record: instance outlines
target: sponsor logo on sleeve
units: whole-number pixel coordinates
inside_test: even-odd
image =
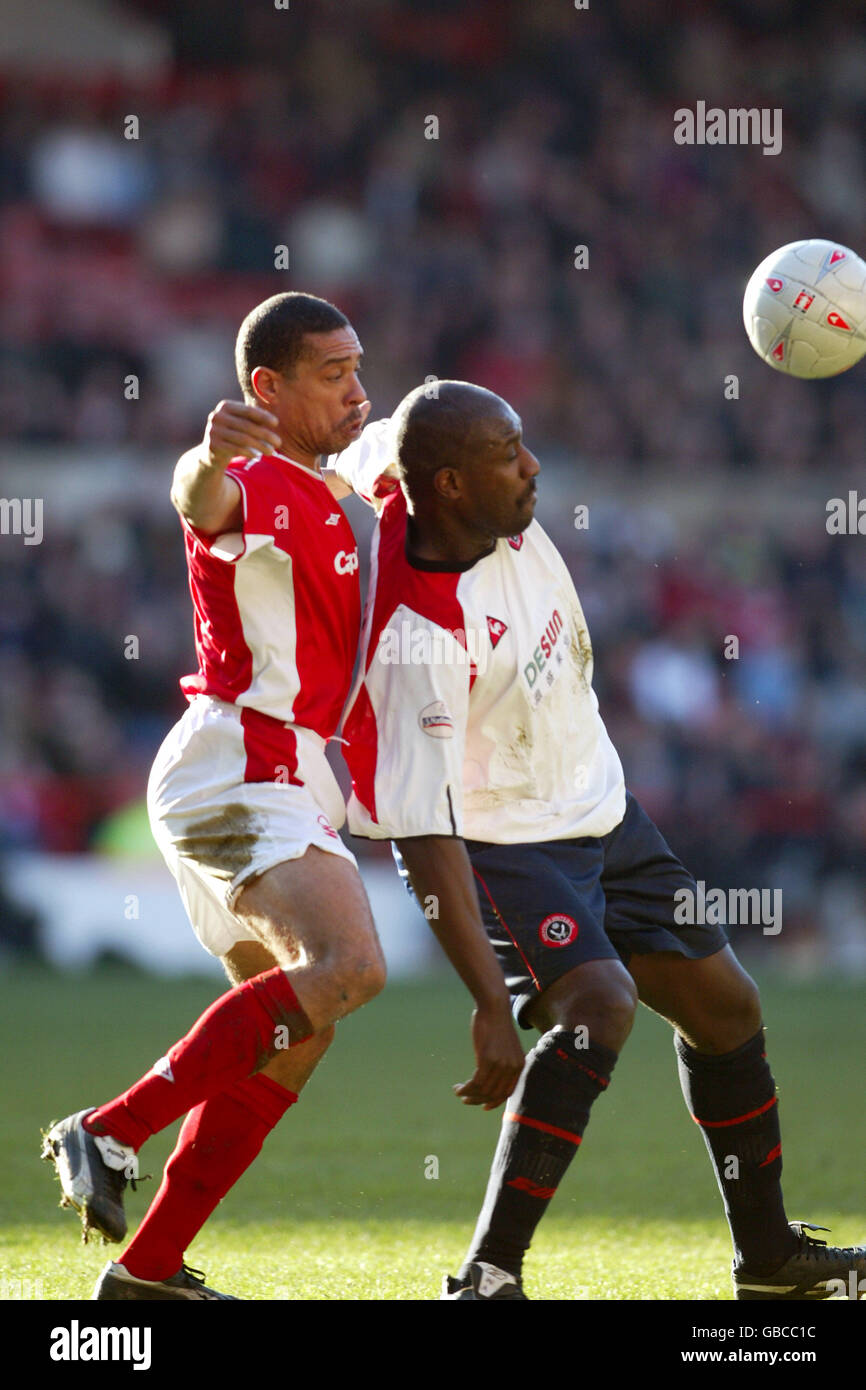
[[[419,725],[423,732],[431,737],[442,739],[452,738],[454,733],[454,721],[446,705],[441,701],[434,701],[422,709],[419,715]]]
[[[577,938],[579,930],[578,925],[570,916],[563,914],[554,914],[545,918],[539,926],[539,937],[543,944],[550,947],[559,948],[569,945]]]

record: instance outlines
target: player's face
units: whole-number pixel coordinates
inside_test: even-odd
[[[466,467],[460,469],[461,509],[466,520],[492,536],[503,537],[515,535],[525,530],[533,519],[536,502],[536,478],[540,470],[539,462],[523,443],[521,421],[514,411],[504,404],[501,411],[476,422],[470,431],[467,447],[469,457]]]
[[[273,401],[268,406],[279,419],[282,433],[311,455],[330,454],[342,451],[360,434],[369,406],[359,375],[363,352],[356,334],[350,326],[326,333],[305,335],[307,353],[300,358],[291,377],[273,374]]]

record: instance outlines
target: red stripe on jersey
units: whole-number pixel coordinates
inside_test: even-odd
[[[285,542],[279,542],[292,556],[295,619],[297,636],[295,660],[300,686],[293,713],[293,721],[328,740],[337,729],[349,691],[358,648],[361,612],[357,544],[350,524],[325,484],[311,475],[305,485],[319,511],[310,508],[300,517],[296,506],[294,532],[290,528]],[[333,525],[326,524],[329,515],[338,519]]]
[[[375,795],[375,776],[378,754],[378,737],[374,710],[365,685],[361,685],[352,707],[351,716],[344,731],[349,747],[346,751],[346,760],[352,775],[352,788],[357,798],[367,810],[374,822],[378,823]]]
[[[396,608],[402,604],[453,633],[462,646],[466,648],[464,611],[456,595],[461,572],[443,572],[414,569],[405,555],[407,520],[406,502],[402,490],[398,489],[384,503],[379,520],[378,575],[369,645],[366,656],[366,670],[370,666],[382,631]]]
[[[382,632],[399,606],[403,605],[449,630],[466,650],[464,613],[456,591],[461,576],[459,572],[420,571],[410,565],[405,554],[407,515],[405,497],[399,487],[384,503],[379,517],[376,548],[377,558],[376,580],[367,601],[373,604],[364,670],[366,674],[375,655]],[[346,742],[344,757],[351,773],[353,792],[376,823],[375,783],[378,743],[375,713],[365,685],[360,684],[342,729]],[[470,687],[475,675],[474,664],[471,668]]]
[[[294,730],[283,723],[246,706],[240,711],[246,757],[244,782],[278,782],[296,785],[305,785],[295,774],[298,766],[296,736]]]

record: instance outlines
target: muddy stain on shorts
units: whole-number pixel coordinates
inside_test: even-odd
[[[265,830],[265,821],[261,815],[240,803],[226,805],[217,815],[188,825],[186,834],[175,841],[175,850],[180,856],[189,858],[229,881],[252,862],[259,835]]]

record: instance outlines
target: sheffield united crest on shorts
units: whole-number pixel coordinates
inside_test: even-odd
[[[554,914],[545,918],[539,926],[539,937],[543,944],[552,947],[563,947],[569,945],[576,939],[579,930],[578,925],[570,916],[563,914]]]

